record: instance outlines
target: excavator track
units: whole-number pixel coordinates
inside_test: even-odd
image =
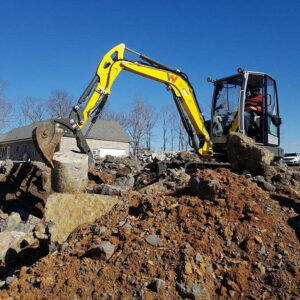
[[[188,170],[203,169],[209,168],[213,169],[222,168],[231,168],[231,164],[228,162],[212,160],[214,161],[205,160],[202,160],[200,161],[193,161],[187,162],[184,166],[185,169]]]

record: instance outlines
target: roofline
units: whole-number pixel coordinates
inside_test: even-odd
[[[0,141],[0,145],[3,144],[9,144],[17,142],[19,142],[32,141],[32,138],[27,138],[25,139],[18,139],[7,141]]]
[[[10,144],[18,142],[24,142],[33,141],[32,138],[27,138],[25,139],[18,139],[7,141],[0,141],[0,146],[4,144]],[[89,137],[85,139],[88,140],[92,139],[96,140],[100,140],[104,141],[117,142],[129,143],[132,141],[130,140],[126,141],[122,140],[117,140],[105,139],[101,138],[103,139],[93,137]],[[74,136],[64,135],[63,137],[72,138],[76,139],[75,138]]]
[[[117,140],[107,139],[101,138],[89,137],[85,139],[87,140],[91,139],[105,141],[116,142],[120,142],[129,143],[132,141],[130,140],[126,141],[122,140]],[[71,138],[75,138],[74,136],[68,135],[64,135],[63,137]]]

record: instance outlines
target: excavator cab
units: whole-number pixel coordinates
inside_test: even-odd
[[[226,149],[227,136],[231,132],[240,132],[254,139],[256,144],[264,146],[278,157],[283,157],[283,150],[280,146],[280,131],[281,119],[279,115],[279,111],[276,81],[268,74],[243,70],[239,67],[238,74],[216,80],[207,79],[214,84],[214,91],[212,101],[211,120],[209,123],[209,131],[214,147],[214,153],[223,153]]]

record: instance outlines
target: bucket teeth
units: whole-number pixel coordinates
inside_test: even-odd
[[[45,121],[40,123],[32,132],[33,141],[37,150],[41,156],[42,159],[49,167],[54,168],[53,161],[53,156],[56,149],[61,139],[63,132],[61,128],[55,126],[54,122],[49,121]]]

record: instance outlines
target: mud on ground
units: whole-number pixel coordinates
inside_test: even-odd
[[[299,299],[300,264],[299,207],[300,203],[299,192],[291,187],[282,186],[271,192],[265,191],[242,175],[237,175],[226,169],[198,170],[195,176],[202,182],[213,183],[205,196],[192,195],[188,186],[178,191],[171,190],[152,196],[130,191],[121,197],[119,202],[113,210],[94,223],[80,226],[69,236],[68,240],[54,251],[30,267],[22,267],[15,280],[10,283],[7,290],[0,291],[0,299],[243,299]],[[98,248],[100,242],[107,242],[108,249]]]

